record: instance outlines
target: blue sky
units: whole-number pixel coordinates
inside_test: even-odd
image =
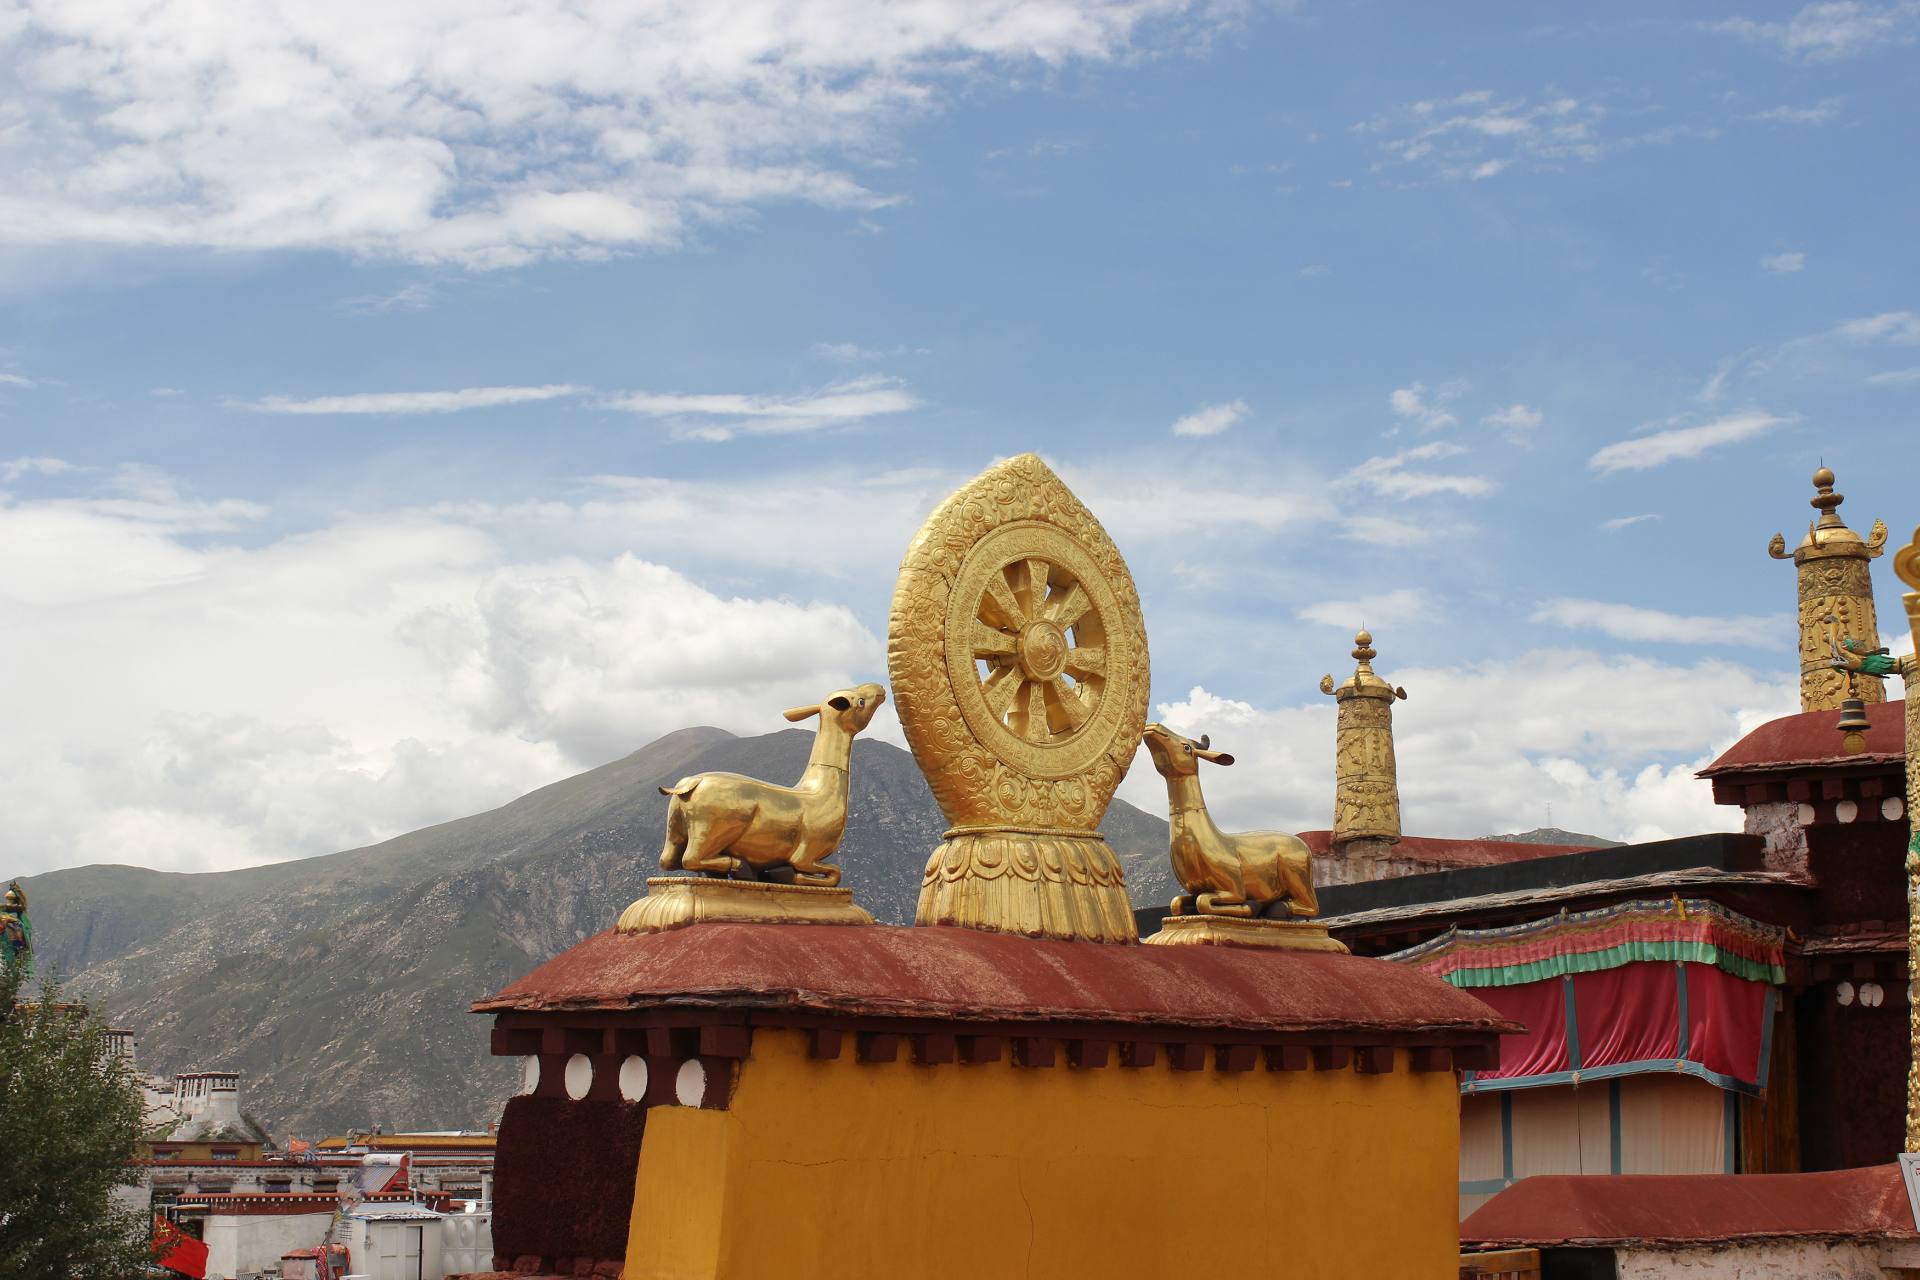
[[[1411,700],[1399,709],[1408,829],[1457,836],[1555,823],[1628,838],[1730,825],[1690,772],[1748,726],[1793,708],[1792,570],[1764,555],[1770,534],[1801,529],[1813,466],[1833,465],[1853,524],[1920,522],[1911,469],[1920,396],[1914,3],[1628,7],[1554,24],[1532,6],[1032,4],[619,6],[583,13],[488,4],[298,8],[161,2],[137,22],[106,7],[0,4],[0,637],[9,725],[0,742],[0,871],[114,860],[188,870],[327,851],[489,805],[694,721],[767,732],[779,707],[883,668],[885,613],[900,551],[935,500],[1001,455],[1042,452],[1108,523],[1144,589],[1160,714],[1232,747],[1243,765],[1213,781],[1216,807],[1243,825],[1324,827],[1331,801],[1331,712],[1314,688],[1364,620]],[[1892,577],[1877,565],[1884,622],[1899,618]],[[1150,774],[1123,794],[1157,804]]]

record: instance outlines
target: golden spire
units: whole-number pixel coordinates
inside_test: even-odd
[[[1849,695],[1849,673],[1832,668],[1828,635],[1834,618],[1840,631],[1866,651],[1879,647],[1869,561],[1880,555],[1888,534],[1884,522],[1876,521],[1865,540],[1846,525],[1837,512],[1844,496],[1834,492],[1835,474],[1822,465],[1811,477],[1817,492],[1809,503],[1820,513],[1791,557],[1798,568],[1799,627],[1802,711],[1839,709]],[[1869,704],[1885,700],[1878,681],[1861,681],[1856,695]],[[1784,536],[1775,534],[1768,549],[1775,559],[1788,559]]]
[[[1355,673],[1336,687],[1330,674],[1322,677],[1320,689],[1338,699],[1336,757],[1336,808],[1332,838],[1336,852],[1352,841],[1373,841],[1391,845],[1400,839],[1401,827],[1392,726],[1392,701],[1406,698],[1406,691],[1388,683],[1374,672],[1370,663],[1377,656],[1370,633],[1363,629],[1355,635]]]

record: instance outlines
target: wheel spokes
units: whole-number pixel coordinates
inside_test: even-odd
[[[1104,675],[1106,670],[1106,649],[1102,646],[1081,646],[1068,649],[1064,662],[1064,670],[1078,679]]]
[[[1065,593],[1057,596],[1046,603],[1046,617],[1064,630],[1070,630],[1086,613],[1091,606],[1091,599],[1078,583],[1073,583]]]
[[[989,575],[978,616],[989,625],[1018,632],[1030,619],[1028,613],[1003,574],[996,573]]]
[[[1017,648],[1017,636],[977,620],[973,624],[971,635],[971,653],[976,658],[1012,657]]]
[[[1076,731],[1084,724],[1090,713],[1078,689],[1070,688],[1062,677],[1056,677],[1047,683],[1050,704],[1059,711],[1059,719],[1062,723],[1056,727],[1055,732],[1068,733]]]
[[[983,693],[989,713],[995,721],[1004,722],[1006,717],[1025,681],[1017,667],[1009,666],[996,669],[983,685]]]

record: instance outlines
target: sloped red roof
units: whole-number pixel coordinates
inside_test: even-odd
[[[1456,839],[1404,836],[1393,847],[1392,857],[1427,863],[1446,868],[1487,866],[1588,851],[1601,846],[1539,844],[1488,839]],[[1297,833],[1313,855],[1324,856],[1331,850],[1333,833],[1327,829]]]
[[[1917,1237],[1914,1222],[1897,1164],[1819,1173],[1663,1175],[1546,1175],[1522,1179],[1484,1204],[1461,1224],[1462,1243],[1490,1247],[1634,1244],[1681,1245],[1773,1238]]]
[[[1843,752],[1843,734],[1836,729],[1841,714],[1834,710],[1803,712],[1769,721],[1747,734],[1697,775],[1704,778],[1727,772],[1770,770],[1812,765],[1871,764],[1897,763],[1904,758],[1904,702],[1896,700],[1866,707],[1868,723],[1863,753],[1848,755]]]
[[[475,1012],[693,1007],[840,1013],[851,1016],[987,1021],[1065,1021],[1270,1031],[1325,1030],[1494,1033],[1512,1027],[1474,996],[1409,967],[1345,954],[1216,946],[1153,946],[1054,941],[958,928],[704,923],[663,933],[631,936],[608,930],[568,950],[474,1007]]]

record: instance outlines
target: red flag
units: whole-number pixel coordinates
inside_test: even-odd
[[[182,1231],[179,1227],[162,1216],[155,1215],[152,1255],[159,1266],[196,1280],[204,1280],[209,1253],[207,1245]]]

